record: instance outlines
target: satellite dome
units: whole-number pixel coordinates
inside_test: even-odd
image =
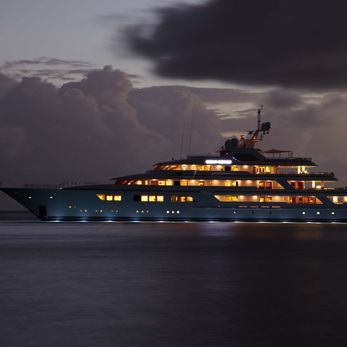
[[[239,147],[239,142],[238,138],[233,136],[234,137],[232,137],[225,142],[225,148],[228,152],[229,151],[231,150]]]

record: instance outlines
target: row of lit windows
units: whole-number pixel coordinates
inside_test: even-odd
[[[121,195],[111,195],[101,194],[97,194],[97,196],[100,200],[105,201],[115,201],[120,202],[122,199]]]
[[[164,202],[164,196],[162,195],[134,195],[133,199],[134,201],[147,202]]]
[[[191,196],[171,196],[171,202],[193,202],[195,201],[193,197]]]
[[[164,196],[162,195],[134,195],[133,199],[134,201],[147,202],[164,202]],[[122,200],[122,199],[121,195],[115,195],[97,194],[97,197],[102,201],[116,201],[118,202]],[[194,202],[194,198],[191,196],[178,196],[174,195],[176,196],[171,196],[171,202]],[[69,208],[71,208],[70,205]]]
[[[219,179],[207,180],[187,179],[175,180],[169,179],[165,180],[151,179],[146,180],[118,180],[115,184],[130,185],[140,185],[163,186],[212,186],[235,187],[257,187],[260,189],[284,189],[281,185],[275,181],[269,181],[247,180],[217,180]]]
[[[233,195],[215,195],[216,199],[221,202],[236,202],[240,201],[245,202],[279,202],[293,204],[321,204],[322,202],[317,198],[313,196],[259,196],[253,195],[255,196]]]
[[[175,165],[157,165],[154,170],[167,171],[228,171],[244,171],[251,172],[257,174],[272,174],[281,173],[281,167],[285,170],[291,169],[296,170],[288,173],[308,174],[308,172],[305,166],[280,166],[282,167],[276,166],[240,165],[208,165],[186,164],[179,164]]]
[[[146,202],[164,202],[164,196],[160,195],[135,195],[133,200],[135,201]],[[193,202],[195,201],[193,197],[191,196],[178,196],[174,195],[176,196],[171,196],[171,202]]]

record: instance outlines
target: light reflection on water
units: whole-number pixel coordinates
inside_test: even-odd
[[[343,346],[346,340],[345,323],[347,316],[347,224],[216,223],[43,223],[24,220],[0,221],[0,332],[1,346],[231,346]]]

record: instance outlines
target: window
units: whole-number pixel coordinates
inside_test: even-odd
[[[108,201],[106,202],[115,201],[120,202],[122,199],[121,195],[114,195],[106,194],[108,195],[102,194],[96,194],[97,197],[102,201]]]
[[[153,202],[164,202],[164,196],[160,195],[134,195],[133,200],[133,201],[142,202],[148,202],[152,203]]]
[[[104,201],[105,199],[105,194],[97,194],[97,196],[100,200]]]
[[[259,189],[272,189],[272,182],[270,181],[259,181],[258,186]]]
[[[235,202],[239,201],[239,196],[223,195],[215,195],[215,196],[219,201],[224,202]]]
[[[293,196],[289,197],[289,203],[294,204],[321,204],[322,202],[317,198],[313,196]]]
[[[191,196],[171,196],[171,202],[195,202],[194,198]]]

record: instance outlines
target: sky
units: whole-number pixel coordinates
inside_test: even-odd
[[[312,157],[322,171],[335,172],[341,186],[347,186],[347,165],[342,154],[347,145],[347,89],[346,3],[337,0],[293,1],[266,0],[259,2],[248,0],[98,0],[26,0],[0,0],[0,181],[7,186],[27,184],[55,184],[71,182],[105,182],[109,177],[145,171],[155,162],[181,157],[185,154],[214,153],[227,136],[254,128],[257,107],[264,104],[264,120],[272,122],[272,130],[262,145],[264,149],[274,148],[294,151],[297,156]],[[11,205],[0,197],[0,209]]]
[[[59,1],[51,0],[0,0],[0,39],[2,47],[0,54],[0,67],[9,62],[25,59],[29,60],[41,57],[51,57],[66,60],[76,60],[88,62],[95,68],[101,68],[106,65],[112,65],[129,73],[144,76],[143,84],[148,85],[166,83],[152,74],[151,75],[148,62],[128,53],[118,36],[125,26],[144,21],[155,22],[153,9],[163,6],[168,6],[180,3],[175,0],[166,0],[162,1],[154,0],[63,0]],[[184,3],[200,3],[196,0],[184,0]]]

